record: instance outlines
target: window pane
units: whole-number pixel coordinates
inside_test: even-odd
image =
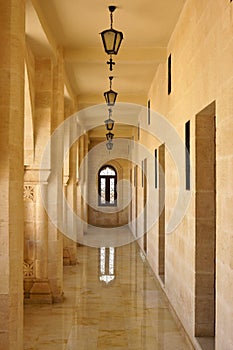
[[[110,275],[114,275],[114,252],[115,254],[114,248],[110,247],[109,248],[109,273]]]
[[[114,170],[108,167],[104,168],[100,173],[100,175],[116,175]]]
[[[101,247],[100,250],[100,270],[101,274],[105,274],[105,265],[106,253],[105,249],[106,251],[105,247]]]
[[[106,180],[105,178],[101,178],[101,194],[100,192],[101,199],[101,203],[104,204],[105,204],[106,200],[105,196],[106,186]]]
[[[98,175],[98,192],[99,196],[98,203],[99,205],[108,206],[115,206],[117,203],[116,199],[117,197],[116,189],[117,177],[117,173],[115,169],[109,165],[105,165],[100,171]]]
[[[114,204],[114,194],[115,190],[114,192],[115,184],[115,180],[114,178],[110,178],[110,204]]]

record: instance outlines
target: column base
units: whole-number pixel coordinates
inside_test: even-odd
[[[73,266],[78,264],[78,263],[77,259],[72,259],[69,257],[63,257],[63,266]]]
[[[64,293],[60,293],[62,294],[54,295],[53,296],[53,302],[56,303],[62,303],[64,300]]]
[[[77,257],[77,248],[76,246],[74,250],[74,247],[67,247],[63,249],[63,266],[71,266],[76,265],[78,264]]]
[[[46,279],[37,279],[33,281],[33,285],[29,293],[29,298],[27,298],[25,299],[25,303],[30,304],[30,303],[47,304],[51,304],[53,303],[53,299],[52,294],[49,283],[50,282]]]

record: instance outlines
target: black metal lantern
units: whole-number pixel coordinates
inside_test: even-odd
[[[107,130],[109,131],[113,130],[114,126],[114,121],[115,120],[111,119],[112,111],[113,110],[109,109],[109,118],[104,121],[105,125]]]
[[[110,117],[109,119],[105,120],[105,123],[106,129],[110,131],[111,130],[114,128],[114,119],[113,121]]]
[[[106,146],[109,151],[112,150],[113,146],[113,144],[111,140],[109,140],[106,144]]]
[[[115,103],[118,93],[112,90],[112,84],[113,76],[111,76],[109,77],[110,83],[110,90],[109,90],[105,92],[104,91],[104,95],[107,105],[110,106],[114,106],[115,104]]]
[[[103,43],[105,52],[110,55],[115,54],[113,55],[117,55],[119,49],[123,38],[123,33],[114,29],[113,28],[113,12],[115,11],[116,7],[117,6],[109,6],[111,26],[110,29],[105,30],[100,33]]]
[[[107,142],[108,141],[109,141],[113,139],[114,135],[114,134],[109,131],[106,135]]]

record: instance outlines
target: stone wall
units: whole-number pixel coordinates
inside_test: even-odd
[[[167,53],[172,59],[172,88],[170,96],[167,91],[167,63],[161,64],[154,78],[149,95],[152,109],[164,115],[175,128],[185,144],[185,123],[190,120],[191,190],[192,196],[188,209],[184,218],[173,232],[165,235],[165,249],[164,285],[161,281],[174,309],[196,347],[199,348],[200,338],[204,339],[213,335],[215,325],[215,335],[216,349],[227,350],[233,347],[233,336],[231,330],[233,316],[232,283],[233,279],[232,256],[232,220],[233,198],[232,175],[233,162],[232,153],[233,140],[232,136],[233,120],[233,70],[232,66],[233,38],[233,9],[231,1],[196,1],[188,0],[185,5],[169,43]],[[175,204],[180,185],[175,164],[167,149],[165,155],[165,231]],[[155,273],[159,276],[159,262],[154,258],[159,256],[160,245],[159,240],[160,235],[157,223],[148,235],[148,259]],[[197,122],[201,115],[204,123],[202,128]],[[158,148],[160,143],[154,143],[153,147]],[[212,123],[215,116],[216,130]],[[214,106],[215,110],[208,112]],[[212,119],[209,125],[208,118]],[[141,141],[147,144],[147,140]]]
[[[89,146],[90,153],[88,155],[88,220],[89,224],[96,226],[106,227],[122,226],[128,224],[129,212],[129,205],[130,201],[129,196],[129,191],[130,171],[131,163],[119,157],[125,152],[124,145],[114,144],[115,150],[114,149],[110,155],[106,148],[105,142],[100,143],[95,141],[92,141]],[[117,207],[103,207],[98,205],[98,171],[105,164],[111,165],[117,170]]]

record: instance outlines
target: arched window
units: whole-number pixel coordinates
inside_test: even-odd
[[[117,173],[113,166],[108,165],[104,165],[99,171],[98,176],[98,204],[101,206],[116,206],[117,204],[117,194],[116,190],[117,182]]]

